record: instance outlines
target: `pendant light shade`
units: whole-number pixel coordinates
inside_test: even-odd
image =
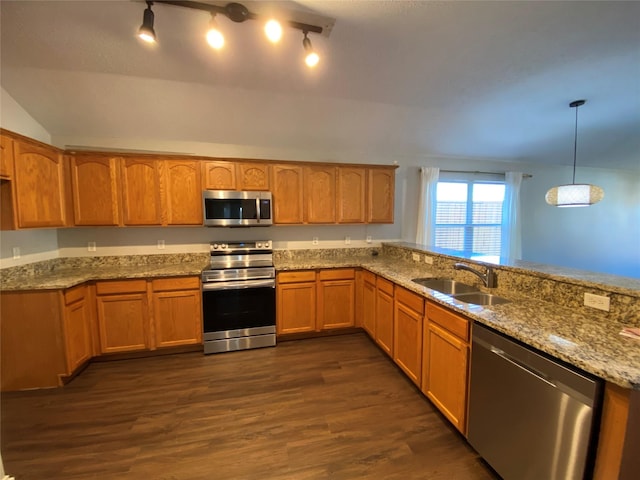
[[[578,108],[586,103],[586,100],[577,100],[570,103],[569,106],[576,109],[574,139],[574,148],[573,179],[572,184],[562,185],[553,187],[546,192],[545,199],[548,204],[559,207],[580,207],[589,206],[598,202],[604,198],[604,193],[603,189],[597,186],[589,184],[575,184],[575,178],[577,151],[577,134]]]
[[[602,200],[604,196],[604,191],[598,186],[587,184],[570,184],[553,187],[546,194],[545,199],[548,204],[559,207],[576,207],[589,206]]]
[[[148,1],[147,3],[147,7],[144,11],[143,16],[143,22],[139,29],[138,33],[138,37],[148,43],[156,43],[156,35],[154,29],[154,14],[152,10],[151,11],[152,2]]]

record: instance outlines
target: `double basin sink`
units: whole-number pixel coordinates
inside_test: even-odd
[[[434,278],[416,278],[411,280],[415,283],[450,296],[459,301],[470,304],[484,306],[489,306],[508,303],[511,301],[492,294],[479,291],[476,287],[453,280],[449,278],[436,277]]]

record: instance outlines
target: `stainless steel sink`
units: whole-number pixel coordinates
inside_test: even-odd
[[[477,287],[462,283],[449,278],[441,277],[436,277],[434,278],[418,278],[412,279],[413,282],[439,292],[452,295],[461,294],[472,292],[478,292]]]
[[[511,301],[504,298],[488,293],[476,291],[471,293],[461,293],[452,295],[453,298],[466,303],[483,306],[488,306],[508,303]]]

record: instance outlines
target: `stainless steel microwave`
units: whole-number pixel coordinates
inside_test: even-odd
[[[241,191],[219,190],[204,190],[203,197],[204,226],[212,227],[236,227],[267,226],[272,225],[272,193],[267,191]]]

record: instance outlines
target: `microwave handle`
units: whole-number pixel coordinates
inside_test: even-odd
[[[255,200],[256,202],[257,221],[259,224],[261,219],[260,204],[260,196],[258,195]]]

